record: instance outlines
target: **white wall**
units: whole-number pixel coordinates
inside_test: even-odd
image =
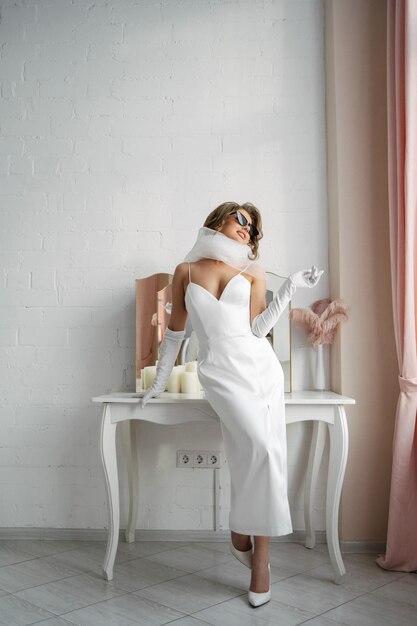
[[[134,279],[159,271],[172,271],[191,246],[208,212],[224,200],[253,201],[263,213],[265,236],[260,247],[265,268],[284,274],[315,264],[327,271],[327,212],[325,176],[323,8],[321,0],[227,1],[174,0],[133,2],[30,0],[1,2],[0,192],[1,196],[0,264],[3,268],[0,320],[1,364],[0,527],[103,528],[108,522],[103,478],[97,446],[100,411],[90,400],[93,395],[134,388]],[[171,428],[140,424],[141,512],[138,528],[211,529],[213,522],[213,478],[210,471],[175,469],[175,450],[185,448],[223,449],[219,429],[209,423]],[[295,529],[302,528],[302,483],[308,427],[289,427],[290,496]],[[300,333],[295,340],[294,388],[309,388],[309,352]],[[316,290],[297,293],[293,306],[305,306],[329,293],[326,273]],[[222,471],[222,527],[227,528],[229,485],[226,465]],[[319,526],[324,527],[323,491],[318,490]]]

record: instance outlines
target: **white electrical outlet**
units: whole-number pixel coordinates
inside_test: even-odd
[[[209,468],[220,468],[220,451],[195,450],[177,450],[177,460],[176,467]]]
[[[207,467],[207,453],[203,451],[194,451],[193,454],[193,467]]]
[[[207,466],[208,467],[220,467],[220,452],[215,452],[208,453]]]
[[[181,450],[177,451],[177,467],[192,467],[193,458],[192,456],[192,452],[190,451]]]

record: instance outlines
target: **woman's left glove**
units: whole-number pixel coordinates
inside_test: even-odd
[[[166,328],[161,346],[155,377],[150,388],[144,394],[139,403],[142,409],[144,408],[149,399],[155,397],[164,391],[179,352],[183,338],[185,334],[185,330],[175,331]]]
[[[277,292],[274,298],[263,312],[257,315],[253,320],[251,326],[253,334],[258,337],[265,337],[268,333],[275,325],[298,287],[312,287],[316,286],[324,270],[318,271],[317,267],[313,265],[309,270],[302,270],[292,274],[288,277]]]

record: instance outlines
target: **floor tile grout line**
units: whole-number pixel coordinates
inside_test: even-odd
[[[51,617],[34,622],[31,622],[31,623],[24,626],[34,626],[35,624],[39,624],[41,625],[51,619],[63,619],[61,615],[53,615],[52,613],[52,617]],[[76,626],[73,622],[69,622],[66,620],[63,621],[67,622],[69,626]]]
[[[167,550],[162,550],[164,551],[153,553],[156,554],[162,554],[166,552],[174,552],[188,546],[193,544],[187,544],[187,546],[182,546],[175,548],[174,548]],[[206,546],[199,546],[199,548],[204,550],[210,553],[211,551],[210,549],[205,547]],[[220,553],[221,554],[226,554],[228,557],[227,551],[223,551],[217,550],[216,552]],[[145,555],[148,556],[154,556],[152,555]]]
[[[295,573],[287,576],[285,576],[276,581],[272,581],[272,578],[271,581],[271,585],[279,583],[294,577],[299,575],[301,573]],[[198,575],[199,575],[198,571],[193,574]],[[202,570],[200,571],[205,571],[203,570]],[[272,567],[271,570],[272,572]],[[209,567],[208,569],[210,569]],[[202,578],[204,578],[203,576]]]
[[[214,604],[206,608],[211,608],[215,606],[218,606],[229,601],[234,599],[238,597],[241,597],[247,594],[247,590],[234,598],[229,598]],[[281,604],[282,604],[291,609],[295,609],[299,611],[300,609],[284,602],[277,601]],[[198,612],[205,609],[198,609],[198,610],[188,614],[188,616],[194,617]],[[312,618],[308,618],[311,619],[315,619],[321,615],[319,613]],[[273,596],[271,599],[273,600]],[[249,609],[249,605],[248,603],[248,607]],[[198,619],[198,617],[195,618]]]
[[[187,575],[195,575],[194,572],[189,572],[184,575],[179,576],[169,579],[161,581],[157,583],[152,584],[145,587],[141,587],[140,589],[135,590],[129,593],[136,593],[142,591],[142,590],[157,586],[166,582],[169,582],[173,580],[177,580],[178,578],[182,578],[186,576]],[[209,580],[207,579],[202,579],[205,580]],[[169,607],[172,608],[174,607]]]
[[[11,567],[15,565],[19,565],[23,563],[27,563],[33,561],[41,559],[51,558],[57,555],[61,555],[70,552],[76,551],[82,548],[78,548],[76,549],[71,549],[65,550],[61,552],[56,552],[44,555],[31,555],[31,558],[26,559],[12,563],[7,564],[3,565],[0,565],[0,570],[6,567]],[[89,546],[92,547],[94,546]]]
[[[398,576],[398,577],[386,582],[379,584],[375,587],[371,589],[370,589],[365,593],[371,593],[376,590],[380,588],[395,582],[402,579],[405,576]],[[307,575],[311,578],[315,578],[317,580],[317,576],[316,578],[313,574],[308,573],[315,569],[315,568],[310,569],[312,570],[307,570],[306,572],[302,572],[300,573],[305,573]],[[345,581],[340,584],[342,585],[336,585],[342,587],[348,582],[346,579]],[[335,582],[329,580],[325,582]],[[320,567],[322,566],[318,566],[316,567]],[[405,573],[406,577],[407,573]],[[346,574],[348,573],[347,571]]]
[[[369,595],[373,592],[368,590],[368,591],[361,593],[357,596],[339,604],[331,608],[326,610],[316,617],[322,616],[332,611],[333,610],[357,600]],[[316,619],[314,618],[308,618],[310,619],[305,622],[300,623],[303,624],[307,623],[313,619]],[[408,605],[411,606],[415,607],[415,605]],[[342,622],[340,623],[344,624],[346,623]],[[394,582],[396,581],[392,581],[390,582]],[[390,584],[392,583],[388,583],[386,584]],[[398,601],[402,603],[404,602]],[[348,626],[350,625],[345,625]]]
[[[386,583],[383,585],[376,588],[367,592],[371,594],[380,589],[383,587],[386,587],[397,582],[403,578],[404,577],[401,577]],[[416,609],[417,609],[417,605],[415,604],[410,604],[406,601],[402,600],[396,598],[395,601],[404,604],[408,605]]]
[[[314,617],[310,618],[307,620],[299,623],[297,626],[303,626],[304,624],[308,624],[309,622],[314,620],[325,615],[328,612],[332,610],[333,609],[329,609],[329,611],[326,611]],[[342,626],[352,626],[344,622],[340,622],[340,620],[337,620],[337,626],[339,626],[339,624]],[[333,608],[337,608],[339,607],[335,607]]]
[[[57,614],[50,610],[40,606],[31,601],[25,600],[27,602],[42,610],[49,611],[55,619],[61,618],[75,611],[97,605],[110,600],[130,595],[135,592],[124,592],[124,593],[116,595],[112,597],[103,599],[95,602],[78,607],[69,610],[62,613]],[[36,624],[47,620],[38,620],[40,621],[30,623],[32,624]],[[51,619],[50,617],[46,619]]]
[[[196,611],[192,613],[186,613],[185,616],[188,617],[193,617],[193,615],[199,611],[204,610],[206,610],[206,608],[210,608],[212,607],[205,607],[205,608],[199,609]],[[169,621],[171,622],[167,622],[167,624],[175,624],[175,622],[184,618],[174,618],[176,619]],[[211,626],[216,626],[209,622],[205,622],[202,618],[200,621]],[[196,618],[194,619],[198,619],[200,618]],[[166,626],[165,624],[162,626]],[[215,606],[217,605],[212,605]]]
[[[114,582],[114,578],[112,581],[108,581],[104,578],[100,578],[95,570],[91,570],[84,572],[76,573],[70,576],[52,580],[48,582],[41,583],[40,585],[34,585],[34,586],[12,592],[6,592],[10,595],[15,595],[18,593],[34,589],[39,587],[57,582],[71,578],[84,575],[88,575],[95,580],[100,579],[100,583],[103,579],[104,582]],[[132,593],[167,582],[192,574],[191,572],[186,572],[184,569],[184,573],[177,576],[148,585],[139,588],[134,590],[129,590],[123,589],[119,587],[123,592],[120,596],[125,595]],[[112,598],[106,598],[108,599],[98,601],[98,603]]]
[[[200,572],[202,572],[217,566],[224,565],[230,562],[230,563],[234,563],[235,559],[236,558],[231,555],[230,559],[228,559],[220,563],[216,563],[204,568],[198,570],[194,570],[187,572],[190,574],[197,574]],[[169,566],[161,562],[156,561],[151,558],[147,557],[141,557],[147,559],[151,561],[158,564],[163,565],[170,567],[176,567],[174,566]],[[175,568],[178,569],[182,569],[180,568]]]
[[[159,600],[157,601],[150,598],[143,597],[139,595],[135,597],[150,601],[172,611],[178,611],[178,613],[183,613],[183,616],[175,619],[175,621],[180,619],[184,619],[184,617],[192,617],[193,614],[183,610],[177,608],[168,604],[165,604]],[[222,602],[226,602],[229,600],[232,600],[239,597],[244,594],[239,594],[221,602],[216,602],[200,609],[197,610],[202,612],[202,610],[211,608],[213,606],[217,606],[217,604],[222,604]],[[133,595],[137,592],[134,591],[129,592]],[[144,589],[149,589],[149,587],[144,587]],[[166,622],[164,623],[168,624],[171,622]],[[136,590],[141,592],[141,589]],[[195,613],[198,611],[194,611]]]
[[[17,598],[18,600],[22,600],[31,604],[37,608],[43,611],[47,611],[53,615],[51,616],[58,618],[73,612],[74,611],[78,611],[78,609],[84,609],[90,606],[94,606],[96,604],[100,604],[103,602],[107,602],[108,600],[112,600],[117,598],[121,598],[129,595],[134,592],[128,591],[115,595],[110,598],[105,598],[96,602],[91,602],[90,604],[86,604],[64,612],[65,613],[56,613],[50,609],[46,609],[42,606],[40,606],[31,600],[26,600],[23,598],[19,598],[19,596],[14,596],[14,594],[10,594]],[[33,622],[31,623],[35,624],[38,622]]]
[[[23,561],[18,561],[14,563],[10,563],[5,565],[0,565],[0,570],[7,567],[19,566],[23,563],[27,563],[30,562],[44,558],[48,558],[53,555],[45,555],[43,556],[33,556],[32,558],[21,560]]]
[[[218,602],[216,602],[208,607],[204,607],[191,612],[192,613],[187,613],[187,616],[192,617],[196,615],[199,612],[208,608],[212,608],[220,605],[235,599],[241,597],[245,596],[247,593],[247,591],[243,591],[242,593],[237,594],[237,595],[230,598],[225,599]]]
[[[204,609],[205,608],[211,608],[212,606],[216,606],[223,603],[246,594],[248,592],[244,591],[240,593],[239,593],[232,597],[221,601],[220,602],[216,602],[212,605],[207,606],[209,607],[204,607],[190,613],[182,611],[179,611],[185,613],[185,616],[191,616],[195,613]],[[168,608],[172,609],[173,610],[178,610],[180,609],[175,609],[175,607],[169,607],[168,605],[163,605],[162,603],[162,606],[168,606]],[[162,583],[157,583],[156,585],[152,585],[150,586],[155,586],[159,584],[161,584],[166,581],[162,581]],[[161,601],[156,603],[161,604]],[[195,574],[191,573],[189,574],[193,575]],[[147,590],[150,587],[146,587]],[[142,590],[138,590],[136,591],[140,591]],[[131,593],[135,593],[134,591]],[[182,618],[178,618],[176,619],[180,619]],[[173,620],[176,621],[178,620]]]
[[[18,589],[10,592],[6,592],[10,595],[14,595],[20,592],[22,592],[39,587],[43,585],[50,584],[54,582],[58,582],[62,580],[65,580],[78,575],[73,573],[68,576],[58,577],[60,578],[54,578],[54,579],[47,582],[45,582],[22,589]]]
[[[149,589],[149,588],[157,586],[166,582],[168,582],[182,578],[191,574],[193,574],[189,572],[185,572],[185,573],[178,576],[176,576],[148,585],[139,588],[132,591],[128,593],[135,593],[143,590],[144,589]]]

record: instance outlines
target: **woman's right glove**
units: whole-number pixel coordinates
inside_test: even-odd
[[[265,310],[254,318],[251,326],[253,334],[259,337],[265,337],[274,326],[298,287],[314,287],[318,282],[324,270],[319,272],[317,267],[313,265],[310,270],[302,270],[290,275],[279,289],[276,295]]]
[[[139,403],[142,409],[144,408],[149,399],[154,397],[165,390],[167,382],[173,368],[180,349],[183,338],[185,334],[185,330],[176,331],[166,328],[160,350],[158,362],[156,370],[156,374],[151,386],[144,394]]]

